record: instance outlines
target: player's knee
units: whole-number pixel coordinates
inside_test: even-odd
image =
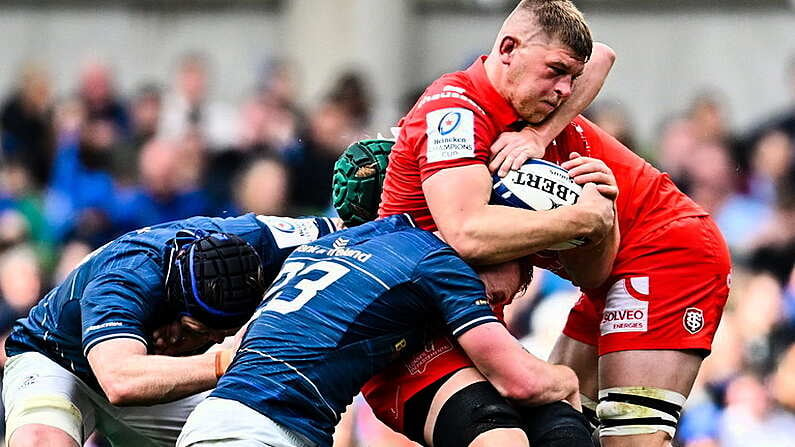
[[[650,387],[617,387],[599,391],[599,403],[596,410],[600,421],[600,438],[647,435],[655,436],[642,436],[650,442],[654,439],[662,440],[663,444],[669,439],[673,439],[682,408],[686,400],[685,396],[673,391]]]
[[[443,405],[436,420],[433,431],[433,441],[434,447],[455,447],[468,446],[479,436],[494,429],[513,428],[522,428],[521,418],[517,411],[487,382],[477,382],[462,389],[451,396]]]
[[[35,447],[39,446],[68,447],[79,447],[78,443],[67,433],[57,428],[41,424],[29,424],[18,428],[9,436],[8,447]]]
[[[519,409],[531,447],[594,447],[594,442],[590,426],[584,415],[565,402],[553,402],[553,403],[532,407],[523,407]]]

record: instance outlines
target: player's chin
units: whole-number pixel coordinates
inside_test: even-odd
[[[528,113],[524,114],[523,119],[529,123],[534,125],[539,124],[546,120],[552,113],[555,109],[550,107],[546,104],[544,104],[544,107],[540,107],[531,111]]]

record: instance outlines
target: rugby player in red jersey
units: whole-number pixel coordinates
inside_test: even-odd
[[[710,344],[728,293],[729,261],[724,241],[706,213],[676,189],[670,180],[585,120],[576,120],[553,144],[547,158],[564,164],[578,183],[586,184],[581,205],[596,205],[601,196],[615,200],[618,186],[617,219],[611,212],[602,216],[602,222],[586,222],[595,207],[567,207],[536,213],[487,205],[491,183],[487,150],[501,132],[529,123],[539,125],[519,134],[508,134],[496,142],[492,168],[504,174],[509,166],[518,167],[533,152],[525,148],[542,148],[579,112],[577,106],[590,101],[587,95],[564,102],[571,94],[573,79],[582,69],[590,38],[582,18],[567,1],[523,1],[505,23],[491,53],[463,72],[446,75],[432,84],[401,123],[401,132],[389,160],[380,215],[409,212],[427,229],[436,229],[471,263],[493,263],[526,255],[575,236],[591,238],[591,245],[550,256],[536,255],[536,261],[563,273],[585,289],[583,297],[574,309],[552,360],[571,366],[578,374],[586,401],[599,414],[603,446],[666,445],[673,435],[681,407]],[[436,338],[418,358],[370,383],[363,391],[379,416],[393,427],[409,432],[404,416],[416,412],[415,400],[431,399],[421,435],[436,446],[445,435],[439,428],[470,415],[472,427],[479,425],[478,416],[462,410],[461,401],[473,382],[483,381],[451,343]],[[539,414],[524,410],[525,421]]]
[[[674,435],[680,412],[704,358],[709,352],[729,292],[731,267],[728,249],[719,230],[706,212],[675,187],[668,175],[657,170],[594,124],[581,117],[576,119],[547,147],[544,159],[561,164],[579,182],[588,181],[587,175],[581,175],[582,165],[595,164],[614,174],[620,193],[616,201],[620,244],[607,280],[583,284],[583,294],[570,313],[566,326],[550,358],[551,362],[569,365],[577,372],[584,406],[599,419],[602,444],[606,446],[645,446],[668,445]],[[589,257],[575,249],[563,252],[543,252],[534,257],[537,264],[567,277],[573,268],[590,264]],[[524,145],[521,133],[509,135],[511,144],[495,143],[494,152]]]
[[[488,166],[489,148],[502,132],[519,129],[527,124],[538,124],[535,135],[543,148],[595,97],[615,57],[607,46],[592,44],[590,33],[581,14],[569,0],[523,0],[503,24],[492,51],[464,71],[443,76],[430,86],[400,124],[401,132],[391,154],[383,190],[380,216],[409,212],[424,229],[437,230],[471,264],[492,264],[529,255],[552,245],[578,237],[588,237],[591,265],[571,275],[584,283],[596,282],[593,271],[606,277],[618,244],[613,204],[617,191],[612,175],[593,169],[591,184],[586,185],[578,205],[540,212],[488,205],[492,181]],[[543,446],[573,446],[591,442],[581,414],[562,402],[539,402],[541,407],[512,409],[451,341],[442,337],[429,341],[425,351],[373,380],[362,390],[377,416],[393,428],[436,447],[504,444]],[[504,157],[506,163],[520,163],[528,157],[520,151],[517,157]],[[512,430],[530,421],[533,427],[525,432]]]

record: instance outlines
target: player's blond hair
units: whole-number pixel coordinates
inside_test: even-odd
[[[570,0],[521,0],[513,12],[527,12],[531,14],[540,30],[549,36],[557,39],[572,50],[579,60],[586,61],[591,55],[593,44],[591,33],[583,15]]]

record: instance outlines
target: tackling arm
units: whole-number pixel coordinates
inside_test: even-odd
[[[566,366],[549,364],[528,353],[501,323],[492,322],[479,325],[458,337],[458,342],[473,362],[477,368],[504,397],[526,405],[539,405],[564,400],[569,401],[576,409],[580,409],[578,380],[574,372]]]
[[[88,353],[87,357],[93,372],[112,405],[144,405],[167,402],[210,389],[216,385],[216,352],[209,352],[199,355],[183,357],[174,357],[159,355],[148,355],[145,345],[137,340],[126,338],[116,338],[96,344]]]
[[[616,57],[614,51],[607,45],[595,42],[590,60],[586,63],[582,74],[577,79],[571,96],[541,124],[534,128],[548,144],[578,115],[588,107],[600,91]]]

